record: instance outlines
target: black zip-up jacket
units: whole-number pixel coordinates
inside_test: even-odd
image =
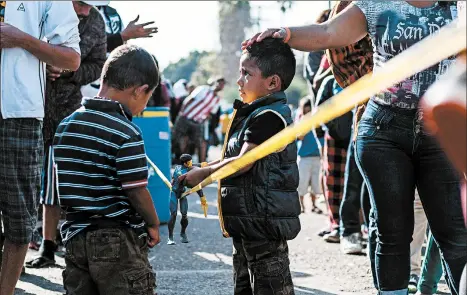
[[[295,142],[288,145],[284,149],[257,161],[249,171],[236,177],[229,177],[221,181],[220,208],[222,215],[220,219],[228,236],[250,240],[289,240],[295,238],[301,229],[299,218],[300,210],[299,197],[297,191],[299,176],[297,164],[297,148]],[[228,134],[228,140],[227,145],[224,149],[224,158],[239,156],[243,143],[244,134],[252,119],[265,112],[272,112],[278,115],[284,122],[284,127],[293,123],[290,109],[287,104],[287,100],[284,92],[279,92],[260,99],[249,105],[243,105],[239,101],[234,106],[237,110]]]

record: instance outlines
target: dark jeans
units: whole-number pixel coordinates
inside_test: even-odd
[[[139,238],[133,229],[127,228],[109,228],[83,232],[78,234],[66,243],[66,268],[63,273],[63,281],[67,295],[109,295],[126,295],[130,294],[141,295],[153,295],[155,286],[155,275],[148,260],[148,249],[146,236]]]
[[[360,215],[359,216],[360,209],[363,209],[363,214],[366,226],[368,226],[368,220],[370,208],[370,204],[368,191],[365,186],[363,178],[359,170],[355,160],[355,143],[352,141],[349,145],[347,156],[345,172],[345,182],[343,198],[340,209],[340,232],[343,237],[361,232]]]
[[[234,280],[234,295],[291,295],[295,294],[291,275],[289,267],[288,248],[286,241],[247,241],[240,239],[233,239],[233,258]]]
[[[413,207],[415,187],[417,188],[433,234],[440,247],[447,275],[446,279],[453,294],[458,294],[460,279],[463,267],[467,261],[467,230],[464,226],[461,209],[459,176],[434,138],[426,133],[420,125],[418,112],[382,106],[370,101],[360,122],[356,144],[357,162],[366,182],[369,192],[377,231],[375,269],[379,290],[392,292],[381,292],[381,294],[406,294],[410,272],[410,246],[414,225],[414,212]]]

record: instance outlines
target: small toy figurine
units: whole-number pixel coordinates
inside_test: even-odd
[[[188,219],[187,215],[188,207],[188,201],[186,197],[181,198],[183,194],[186,190],[186,187],[181,183],[179,183],[178,178],[182,175],[193,169],[197,167],[193,167],[192,160],[192,156],[188,154],[183,154],[180,158],[182,165],[177,165],[173,174],[172,179],[172,191],[170,199],[170,213],[171,215],[168,224],[169,235],[167,243],[169,245],[176,245],[173,236],[173,232],[175,225],[177,214],[177,209],[179,201],[180,203],[180,213],[183,215],[180,222],[181,226],[181,235],[180,233],[182,243],[188,243],[189,241],[186,234],[186,229],[188,225]],[[208,207],[206,199],[202,190],[197,192],[200,198],[201,204],[205,217],[207,216],[207,211]]]

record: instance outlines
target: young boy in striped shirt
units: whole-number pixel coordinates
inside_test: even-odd
[[[61,122],[56,132],[53,145],[54,174],[49,179],[56,180],[59,198],[59,203],[66,212],[66,220],[61,229],[62,237],[66,247],[66,268],[63,274],[64,286],[68,294],[154,294],[155,277],[148,259],[148,247],[154,247],[159,241],[159,220],[149,192],[146,187],[148,175],[146,157],[141,131],[132,121],[132,116],[143,111],[157,84],[159,71],[151,55],[142,48],[131,45],[117,47],[110,55],[103,68],[101,77],[102,83],[97,97],[83,99],[82,107]]]

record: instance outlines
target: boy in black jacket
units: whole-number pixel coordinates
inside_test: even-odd
[[[297,191],[299,176],[297,164],[297,151],[295,143],[291,143],[281,150],[255,162],[219,183],[219,194],[218,201],[220,222],[224,237],[233,237],[234,294],[272,295],[277,294],[285,295],[294,294],[294,290],[289,265],[287,240],[294,239],[300,230],[300,205]],[[237,82],[242,100],[234,103],[234,117],[228,132],[221,159],[211,163],[207,167],[192,171],[180,178],[187,185],[195,185],[221,167],[239,158],[292,123],[292,117],[284,91],[288,88],[295,74],[296,61],[293,53],[288,45],[277,39],[268,38],[259,43],[255,43],[244,51],[240,61],[240,76]]]

